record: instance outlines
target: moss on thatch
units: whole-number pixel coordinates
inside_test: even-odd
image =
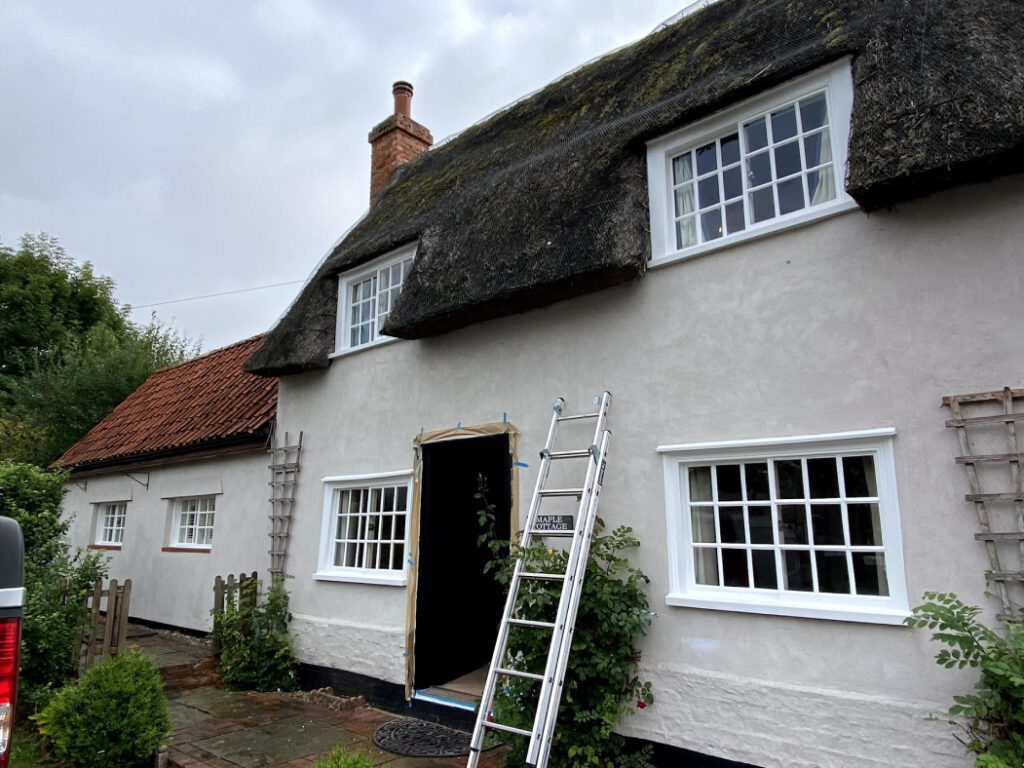
[[[415,264],[383,330],[390,335],[414,339],[444,332],[478,321],[533,308],[643,275],[650,251],[644,142],[842,56],[854,57],[855,103],[847,189],[866,211],[959,184],[1021,169],[1024,138],[1024,17],[1017,3],[1000,0],[722,0],[570,74],[396,170],[364,218],[336,248],[247,366],[252,372],[280,374],[326,366],[334,345],[337,275],[402,244],[419,240]]]

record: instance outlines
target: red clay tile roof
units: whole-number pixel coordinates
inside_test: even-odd
[[[242,364],[261,342],[263,337],[254,337],[180,364],[157,370],[107,416],[61,456],[55,464],[82,470],[94,465],[131,463],[150,458],[174,456],[232,446],[257,445],[266,441],[276,410],[278,383],[277,378],[256,376],[243,371]]]

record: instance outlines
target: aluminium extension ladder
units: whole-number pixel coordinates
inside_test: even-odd
[[[603,479],[610,433],[605,426],[611,395],[606,391],[594,400],[598,405],[597,412],[578,415],[562,415],[563,398],[556,399],[546,444],[540,455],[541,460],[535,490],[520,543],[520,547],[529,547],[535,538],[571,537],[565,573],[546,573],[527,570],[522,559],[517,559],[509,586],[509,591],[471,740],[467,768],[476,768],[487,729],[530,737],[526,763],[535,768],[545,768],[550,752],[588,557]],[[540,683],[532,731],[493,721],[491,711],[499,678],[526,678]],[[506,658],[510,629],[513,625],[552,632],[543,675],[516,669]],[[561,590],[554,622],[517,617],[517,603],[522,585],[536,581],[558,582]],[[579,503],[572,530],[553,530],[538,527],[539,511],[543,498],[577,496]],[[556,451],[554,445],[559,422],[592,419],[596,421],[592,444],[587,449]],[[545,488],[552,462],[566,459],[587,459],[586,479],[580,488]]]

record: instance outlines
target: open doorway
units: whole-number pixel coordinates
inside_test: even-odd
[[[437,687],[476,674],[490,661],[504,604],[503,589],[484,568],[491,556],[489,549],[476,543],[481,531],[477,518],[484,502],[473,497],[478,493],[480,478],[486,483],[488,502],[495,505],[496,533],[500,539],[509,539],[512,498],[512,463],[508,433],[424,443],[422,447],[422,470],[420,490],[418,571],[415,616],[414,673],[413,687],[418,690]]]

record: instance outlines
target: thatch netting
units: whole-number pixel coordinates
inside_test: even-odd
[[[420,241],[414,266],[383,330],[390,335],[412,339],[437,334],[486,319],[523,311],[642,276],[650,253],[644,142],[840,57],[853,56],[855,95],[847,190],[868,211],[956,185],[1024,169],[1024,10],[1017,0],[723,0],[574,72],[396,170],[365,217],[336,248],[246,367],[255,373],[280,374],[325,367],[334,345],[338,274],[410,241]]]

